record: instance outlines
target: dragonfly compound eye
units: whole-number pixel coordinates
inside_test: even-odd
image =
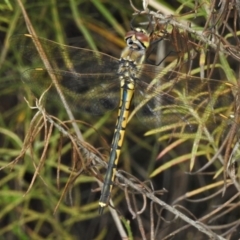
[[[142,50],[144,50],[149,47],[150,40],[148,35],[144,30],[140,29],[136,29],[136,30],[133,31],[133,30],[126,33],[125,40],[127,44],[130,48]]]

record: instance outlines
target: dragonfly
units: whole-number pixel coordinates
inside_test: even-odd
[[[99,203],[99,213],[102,214],[103,210],[108,204],[114,182],[117,167],[128,121],[129,121],[135,113],[141,122],[157,132],[160,126],[170,126],[166,129],[171,130],[179,128],[181,132],[186,130],[194,134],[199,133],[207,135],[207,131],[214,129],[225,122],[225,126],[229,126],[229,121],[225,121],[235,109],[234,100],[236,89],[232,83],[225,81],[204,79],[182,72],[176,72],[172,69],[168,70],[155,65],[146,64],[147,52],[151,44],[150,36],[144,29],[136,28],[127,32],[125,38],[126,46],[123,50],[119,59],[98,51],[59,44],[50,40],[42,38],[37,39],[52,67],[46,67],[39,57],[39,53],[34,44],[35,38],[29,34],[13,36],[10,42],[17,47],[23,58],[28,60],[34,68],[25,70],[22,74],[22,80],[38,98],[48,88],[47,100],[61,105],[56,86],[61,90],[70,108],[75,112],[79,112],[83,110],[88,113],[96,115],[101,115],[118,107],[118,115],[112,140],[107,169]],[[49,75],[54,75],[57,80],[54,86]],[[130,113],[132,102],[135,106],[134,110]]]

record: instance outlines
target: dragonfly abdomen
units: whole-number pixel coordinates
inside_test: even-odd
[[[99,203],[99,210],[100,214],[102,213],[103,209],[107,204],[112,188],[116,172],[116,168],[118,163],[123,142],[124,137],[128,118],[132,99],[133,98],[134,90],[134,83],[123,80],[121,80],[121,89],[120,93],[121,95],[121,99],[119,107],[117,123],[116,124],[113,138],[111,146],[110,156],[108,166],[107,172],[105,177],[104,184],[101,195]]]

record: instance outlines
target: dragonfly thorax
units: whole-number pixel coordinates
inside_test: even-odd
[[[132,82],[141,75],[142,63],[144,62],[146,53],[146,50],[149,45],[149,37],[145,31],[141,29],[137,29],[133,31],[129,31],[126,35],[125,40],[127,44],[126,48],[123,50],[121,55],[118,73],[122,79],[123,77],[127,82]]]
[[[119,61],[120,65],[119,63],[118,76],[119,74],[120,78],[126,80],[124,81],[132,82],[140,76],[142,67],[140,63],[138,64],[135,60],[134,62],[131,58],[127,57],[128,58],[121,58]],[[141,62],[144,60],[145,56],[146,55],[142,55],[141,57],[141,61],[138,62]]]

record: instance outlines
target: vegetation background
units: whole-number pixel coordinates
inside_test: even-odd
[[[187,218],[194,220],[192,225],[186,222],[183,218],[148,199],[146,203],[145,211],[134,218],[129,206],[126,202],[127,197],[120,188],[114,187],[112,195],[121,217],[113,216],[107,209],[101,217],[98,212],[99,186],[93,173],[89,169],[74,177],[69,185],[74,155],[72,142],[67,138],[63,138],[58,129],[54,128],[49,138],[49,145],[42,161],[41,157],[46,143],[44,129],[35,135],[33,140],[29,135],[31,122],[36,110],[30,109],[24,98],[28,100],[31,107],[36,103],[30,91],[21,81],[21,75],[24,70],[20,46],[11,44],[10,38],[18,34],[28,33],[22,11],[19,6],[19,1],[4,1],[0,2],[0,148],[0,231],[0,239],[120,239],[124,236],[116,222],[116,218],[121,219],[128,239],[205,239],[210,236],[220,239],[240,239],[239,200],[239,191],[236,183],[227,185],[224,196],[222,196],[224,185],[221,162],[215,161],[205,174],[188,175],[192,148],[192,142],[173,142],[177,145],[170,144],[168,135],[159,142],[155,135],[144,137],[146,130],[139,121],[133,119],[128,127],[118,168],[122,169],[142,181],[151,180],[155,190],[168,190],[162,195],[157,195],[163,202],[182,212]],[[130,28],[134,10],[129,1],[91,0],[73,0],[65,1],[50,0],[46,1],[24,1],[23,5],[38,36],[64,44],[71,44],[101,51],[118,58],[124,46],[124,35]],[[159,10],[168,16],[176,15],[176,22],[188,21],[199,30],[203,29],[210,18],[218,18],[217,25],[212,24],[213,28],[222,24],[228,25],[223,38],[229,34],[232,38],[231,44],[238,44],[238,31],[234,31],[234,20],[238,18],[237,1],[228,1],[228,7],[213,1],[172,1],[152,0],[148,7],[156,12]],[[77,119],[81,120],[80,128],[86,141],[100,152],[107,158],[117,115],[116,110],[97,119],[81,112]],[[235,78],[238,73],[238,60],[224,55],[218,63],[226,75]],[[201,157],[196,156],[193,172],[205,165],[214,154],[207,146],[201,145]],[[68,120],[64,110],[49,103],[50,113],[62,120]],[[133,206],[141,206],[143,197],[139,194],[130,198],[137,203]],[[206,42],[203,49],[210,54],[211,61],[217,52],[209,49]],[[142,1],[136,0],[132,2],[137,9],[142,9]],[[22,150],[26,145],[26,136],[31,147],[23,154]],[[199,70],[199,54],[192,66]],[[224,18],[219,15],[225,11],[231,13]],[[174,58],[166,59],[168,63],[177,58],[177,53]],[[16,164],[9,164],[18,157]],[[156,170],[153,178],[148,177]],[[35,175],[40,163],[40,171]],[[224,75],[211,75],[215,78]],[[182,43],[191,44],[189,40]],[[66,192],[65,185],[70,186]],[[197,225],[195,220],[202,223]]]

